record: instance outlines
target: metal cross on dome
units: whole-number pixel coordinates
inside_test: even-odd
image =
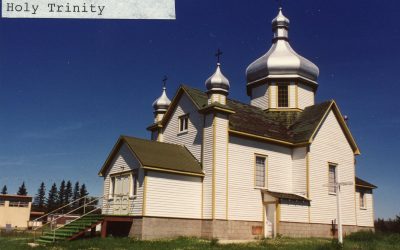
[[[163,79],[162,78],[163,83],[163,87],[166,87],[166,82],[168,79],[169,78],[165,75]]]
[[[223,53],[219,48],[218,49],[215,55],[217,58],[217,63],[220,63],[220,58]]]
[[[280,10],[282,7],[282,0],[276,0],[276,2],[278,3]]]

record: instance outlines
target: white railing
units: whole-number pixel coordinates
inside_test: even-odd
[[[40,228],[42,236],[45,228],[45,227],[49,225],[50,229],[53,233],[53,242],[55,239],[55,231],[76,220],[97,210],[101,209],[101,204],[97,203],[104,198],[104,196],[98,197],[94,197],[84,196],[69,203],[46,214],[32,221],[33,225],[37,225],[40,220],[46,218],[44,217],[50,218],[50,216],[54,216],[56,218],[52,218],[45,223],[42,223],[39,227],[33,228],[34,234],[34,240],[36,240],[36,233]],[[68,215],[72,215],[72,212],[83,211],[83,213],[77,218],[68,222],[61,226],[57,228],[57,221],[63,218],[68,217]],[[80,201],[83,200],[83,204],[74,208],[68,212],[64,214],[58,214],[56,213],[65,208],[70,208],[72,204]],[[93,209],[87,212],[88,207]],[[56,226],[53,228],[54,224]],[[86,200],[89,199],[89,201]]]
[[[68,225],[73,222],[78,220],[85,216],[90,214],[97,210],[101,209],[102,203],[101,205],[99,201],[103,199],[106,196],[102,196],[94,199],[93,199],[87,203],[76,209],[80,209],[82,208],[84,209],[84,213],[79,217],[70,221],[69,222],[57,227],[57,224],[56,227],[52,230],[53,234],[53,243],[55,240],[55,236],[56,230],[60,229]],[[88,212],[87,213],[85,208],[88,206],[94,206],[89,204],[93,204],[94,203],[96,207]],[[64,215],[67,215],[72,212],[73,212],[73,210],[68,213]],[[93,196],[92,198],[94,198]]]

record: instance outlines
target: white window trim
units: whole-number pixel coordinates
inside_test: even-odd
[[[359,193],[359,206],[361,210],[365,210],[367,209],[366,198],[366,193],[361,191]],[[361,204],[361,195],[363,195],[362,199],[363,201],[363,207]]]
[[[330,167],[333,166],[335,170],[335,178],[334,183],[338,183],[338,165],[337,163],[329,162],[328,163],[328,194],[330,195],[334,195],[336,196],[337,194],[336,187],[334,192],[330,191],[330,185],[329,187],[330,183],[329,181],[330,179],[329,180],[330,172]]]
[[[178,117],[178,135],[181,134],[187,133],[189,129],[189,114],[185,114]],[[186,124],[187,129],[186,127],[186,129],[181,127],[181,120],[184,119],[184,121],[187,119]],[[185,127],[185,123],[183,125],[183,127]]]
[[[266,155],[258,154],[254,154],[254,187],[257,188],[266,188],[267,186],[267,169],[268,156]],[[264,186],[257,186],[257,158],[259,157],[264,159]]]
[[[115,178],[118,176],[128,176],[129,180],[129,193],[128,195],[129,199],[135,199],[137,195],[138,194],[134,194],[135,187],[133,186],[136,184],[136,191],[137,191],[138,174],[138,170],[137,173],[137,174],[136,178],[135,178],[134,176],[134,171],[128,171],[130,172],[117,173],[110,175],[109,191],[108,196],[108,200],[113,200],[114,198]],[[136,182],[135,184],[135,179],[136,179],[136,181]]]

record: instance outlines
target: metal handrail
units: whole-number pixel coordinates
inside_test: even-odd
[[[50,215],[54,215],[54,212],[59,210],[82,199],[85,199],[86,202],[86,198],[96,198],[88,203],[84,202],[84,204],[72,210],[65,214],[61,214],[61,216],[48,221],[44,224],[35,228],[33,228],[34,234],[34,240],[36,240],[36,232],[38,229],[42,229],[42,233],[43,233],[43,229],[46,225],[51,224],[60,219],[61,218],[65,217],[65,216],[70,214],[82,208],[86,208],[87,204],[89,204],[93,202],[93,201],[97,201],[104,197],[105,196],[97,197],[91,197],[87,195],[85,196],[73,201],[66,205],[46,214],[46,216]],[[76,219],[83,217],[81,216]],[[40,218],[40,217],[36,219],[36,220]],[[53,230],[52,227],[51,230]],[[84,212],[85,214],[85,209]],[[45,216],[40,216],[43,217]]]
[[[84,214],[77,218],[73,220],[72,220],[65,224],[58,227],[56,225],[56,228],[52,229],[53,233],[53,243],[55,240],[55,234],[56,230],[57,230],[66,226],[75,221],[80,219],[85,216],[92,213],[97,210],[101,208],[102,207],[98,207],[86,213],[84,211]],[[98,197],[95,199],[87,203],[86,203],[80,207],[75,209],[75,210],[80,209],[83,207],[85,208],[86,206],[90,204],[98,201],[104,198],[106,196],[104,195],[99,197]],[[63,215],[65,215],[70,214],[68,213],[75,211],[73,210],[66,214]],[[92,198],[94,198],[93,196]]]
[[[89,197],[89,195],[88,195],[81,197],[63,206],[51,211],[46,214],[43,215],[39,217],[34,220],[33,221],[33,222],[38,221],[38,220],[47,216],[53,214],[57,211],[68,206],[70,206],[70,205],[79,201],[82,199]]]

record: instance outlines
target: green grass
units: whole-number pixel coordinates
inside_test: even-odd
[[[122,250],[123,249],[133,249],[137,250],[144,249],[200,249],[231,249],[235,250],[250,249],[266,249],[311,250],[328,250],[341,249],[335,242],[329,239],[305,238],[301,239],[285,238],[270,239],[262,241],[243,244],[220,244],[216,241],[208,241],[195,238],[179,238],[172,240],[146,241],[140,241],[127,238],[107,238],[103,239],[99,238],[84,239],[68,242],[64,242],[31,248],[26,243],[32,242],[32,238],[28,236],[12,236],[8,237],[3,235],[0,239],[0,249],[4,250],[25,249],[33,249],[37,250],[44,249],[58,250],[69,249],[79,250],[80,249],[88,249],[92,250],[103,249],[109,250],[114,249]],[[400,250],[400,234],[385,235],[366,232],[353,234],[345,239],[344,249],[358,250],[387,249],[396,249]]]

